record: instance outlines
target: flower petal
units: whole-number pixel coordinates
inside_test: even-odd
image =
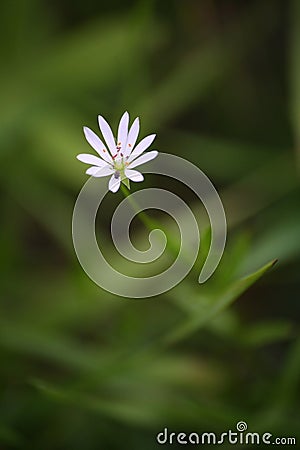
[[[114,193],[117,192],[120,186],[121,182],[121,178],[120,175],[117,179],[115,176],[115,174],[113,174],[109,181],[109,190]]]
[[[129,130],[126,147],[123,152],[124,156],[126,156],[130,155],[135,145],[139,132],[140,126],[139,122],[139,118],[136,118],[133,123],[130,129]]]
[[[149,161],[155,158],[158,154],[158,152],[156,151],[152,151],[144,154],[131,162],[130,161],[129,167],[132,168],[136,167]]]
[[[99,114],[98,119],[99,125],[101,132],[108,147],[113,156],[116,152],[116,143],[111,129],[109,125],[105,119],[101,116]]]
[[[125,176],[130,180],[135,182],[139,182],[144,180],[144,176],[139,172],[135,170],[125,169]]]
[[[87,169],[86,172],[87,174],[92,176],[95,177],[102,177],[110,175],[114,172],[114,169],[111,167],[107,165],[108,166],[104,167],[93,166]]]
[[[77,154],[77,159],[82,162],[87,164],[91,164],[96,166],[103,167],[109,164],[102,159],[96,156],[88,154],[79,154],[78,156]]]
[[[112,159],[107,150],[105,146],[100,139],[92,130],[87,127],[83,127],[84,132],[86,139],[91,146],[96,150],[101,158],[108,162],[112,162]]]
[[[129,115],[126,111],[121,118],[118,129],[117,146],[120,147],[119,153],[120,152],[121,154],[126,146],[128,134]]]
[[[151,134],[153,135],[150,135],[141,140],[137,146],[135,147],[133,151],[130,155],[128,161],[130,162],[141,154],[151,145],[154,140],[156,136],[156,134]]]

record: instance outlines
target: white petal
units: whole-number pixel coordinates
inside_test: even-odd
[[[120,148],[120,152],[121,154],[126,146],[128,133],[129,116],[128,112],[125,112],[122,117],[119,124],[118,131],[117,144]]]
[[[126,147],[123,152],[124,156],[126,156],[130,155],[135,145],[139,132],[140,125],[139,122],[139,118],[136,118],[133,123],[129,131],[127,141]]]
[[[151,135],[150,135],[141,140],[137,146],[135,147],[128,160],[129,162],[141,154],[151,145],[157,135],[153,134]]]
[[[91,146],[97,151],[101,158],[108,162],[112,162],[112,159],[107,150],[105,146],[100,139],[92,130],[87,127],[83,127],[84,132],[86,139]]]
[[[104,160],[96,156],[88,154],[79,154],[78,156],[77,154],[77,159],[82,162],[87,164],[91,164],[96,166],[103,167],[107,165],[107,162],[103,161]]]
[[[149,161],[155,158],[158,154],[158,152],[156,151],[150,151],[152,152],[148,152],[141,156],[136,159],[129,164],[129,167],[132,168],[136,167]]]
[[[139,172],[135,170],[125,169],[125,176],[130,180],[135,182],[139,182],[144,180],[144,176]]]
[[[108,165],[106,167],[102,167],[102,168],[95,166],[90,167],[86,172],[87,174],[92,176],[95,177],[102,177],[110,175],[114,172],[114,170],[111,166],[110,168]]]
[[[99,126],[106,143],[112,155],[116,154],[116,143],[111,129],[109,125],[105,119],[101,116],[99,114],[98,118]]]
[[[114,193],[118,191],[119,187],[120,187],[121,181],[120,177],[116,178],[115,179],[115,175],[113,174],[109,181],[109,190]]]

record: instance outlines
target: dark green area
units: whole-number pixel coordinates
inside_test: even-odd
[[[5,0],[1,3],[0,26],[1,45],[0,104],[1,211],[0,400],[0,449],[48,450],[157,449],[156,434],[166,427],[173,431],[220,433],[235,429],[237,421],[247,421],[249,431],[299,438],[300,314],[299,297],[300,212],[299,195],[300,127],[300,3],[296,1],[231,1],[193,0],[87,1]],[[222,262],[213,277],[204,285],[198,285],[193,272],[173,290],[149,301],[117,298],[94,285],[81,269],[72,246],[71,221],[74,202],[86,178],[83,166],[74,156],[90,151],[82,132],[83,124],[97,130],[96,115],[103,114],[115,129],[124,110],[141,117],[141,136],[157,131],[154,149],[184,157],[199,166],[214,182],[225,205],[228,222],[228,242]],[[98,218],[99,230],[107,236],[104,252],[110,255],[109,225],[112,212],[123,196],[110,193]],[[186,187],[148,174],[144,185],[174,189],[197,211],[198,201]],[[141,222],[135,220],[130,234],[142,249],[148,234]],[[150,214],[168,228],[166,216]],[[128,267],[113,254],[119,268]]]

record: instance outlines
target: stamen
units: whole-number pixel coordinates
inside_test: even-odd
[[[118,171],[117,170],[114,174],[114,178],[117,179],[120,177],[120,172]]]

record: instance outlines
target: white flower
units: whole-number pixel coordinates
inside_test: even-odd
[[[139,118],[135,119],[128,131],[129,119],[129,115],[126,111],[121,118],[118,128],[117,141],[114,137],[110,126],[102,116],[98,116],[99,126],[106,145],[100,139],[92,130],[86,127],[83,128],[86,139],[100,157],[88,154],[81,154],[77,155],[78,159],[83,162],[92,166],[86,170],[86,174],[96,177],[102,177],[111,175],[109,182],[109,190],[113,192],[117,192],[120,186],[121,182],[129,186],[128,180],[136,182],[143,181],[144,177],[139,171],[132,169],[155,158],[159,152],[156,151],[144,152],[152,143],[156,135],[154,134],[148,136],[143,139],[136,145],[137,138],[139,133]]]

